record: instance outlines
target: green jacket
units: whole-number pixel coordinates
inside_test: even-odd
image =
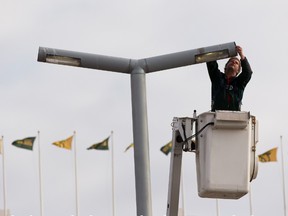
[[[207,67],[210,79],[212,83],[212,100],[211,109],[212,111],[219,110],[223,110],[240,111],[241,107],[244,90],[247,84],[250,80],[252,75],[252,71],[249,63],[246,57],[241,62],[242,72],[237,76],[229,80],[227,78],[223,72],[218,69],[218,64],[216,61],[208,62]]]

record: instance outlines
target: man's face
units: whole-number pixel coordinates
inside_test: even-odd
[[[239,72],[240,66],[240,61],[236,58],[231,58],[227,63],[225,69],[225,73],[228,72],[235,72],[237,74]]]

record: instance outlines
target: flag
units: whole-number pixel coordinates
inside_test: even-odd
[[[72,144],[73,136],[70,136],[70,137],[64,140],[59,141],[55,142],[52,143],[52,144],[57,146],[61,148],[65,148],[66,149],[71,150],[72,146]]]
[[[12,145],[17,146],[15,147],[23,148],[29,150],[33,150],[34,139],[35,141],[36,137],[35,137],[29,137],[25,138],[21,140],[17,140],[13,142],[12,141]]]
[[[274,148],[262,154],[258,155],[259,161],[262,162],[266,162],[277,161],[277,147]]]
[[[167,155],[171,152],[172,148],[172,141],[170,141],[170,142],[160,148],[161,151],[166,155]]]
[[[131,143],[125,150],[124,152],[128,151],[130,148],[134,146],[134,143]]]
[[[109,148],[108,143],[108,139],[109,141],[110,136],[101,142],[94,144],[88,148],[86,149],[89,150],[93,149],[98,150],[108,150]]]

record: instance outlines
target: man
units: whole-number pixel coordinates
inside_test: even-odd
[[[208,62],[207,67],[210,79],[212,83],[212,100],[211,109],[212,111],[219,110],[223,110],[240,111],[241,109],[242,99],[245,87],[250,80],[252,75],[252,71],[249,63],[243,52],[242,48],[240,46],[236,46],[236,50],[240,57],[240,61],[237,57],[230,58],[226,64],[224,70],[223,74],[218,68],[218,64],[216,61]],[[242,66],[242,72],[240,72]]]

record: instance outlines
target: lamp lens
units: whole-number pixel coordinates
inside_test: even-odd
[[[221,59],[228,58],[229,56],[229,52],[226,48],[226,50],[217,51],[213,52],[209,52],[196,55],[195,58],[195,62],[198,63],[208,62]]]
[[[77,58],[63,56],[51,55],[48,54],[46,57],[46,62],[56,64],[66,65],[73,66],[79,66],[77,67],[81,66],[81,59]]]

